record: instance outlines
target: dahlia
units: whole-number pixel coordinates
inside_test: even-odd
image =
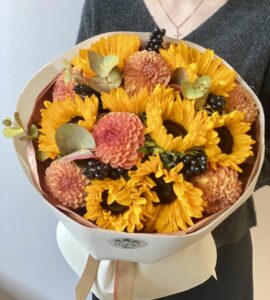
[[[54,160],[51,164],[46,170],[45,175],[45,183],[46,189],[50,194],[52,196],[65,206],[74,209],[85,206],[84,197],[85,196],[84,189],[88,183],[88,179],[83,175],[79,167],[75,163],[67,162],[69,163],[64,163],[58,160]]]
[[[193,183],[196,187],[200,188],[203,192],[203,198],[207,204],[205,211],[210,214],[216,213],[229,206],[233,204],[238,200],[241,195],[242,191],[242,182],[238,178],[238,174],[236,170],[230,169],[226,167],[218,167],[217,170],[210,169],[204,173],[199,175],[195,178]]]
[[[143,51],[139,51],[134,54],[128,58],[124,67],[124,86],[126,91],[130,94],[135,94],[141,89],[145,87],[148,89],[148,92],[151,92],[157,84],[162,84],[166,86],[169,82],[171,74],[170,68],[167,62],[163,59],[161,55],[155,52]]]
[[[53,101],[60,101],[64,100],[68,97],[72,98],[73,99],[75,94],[73,89],[75,85],[75,82],[72,80],[67,83],[65,83],[64,78],[64,74],[63,72],[59,74],[54,85],[52,94],[53,98]]]
[[[230,93],[229,97],[226,102],[226,109],[229,111],[237,110],[246,113],[244,118],[244,122],[251,123],[255,121],[258,114],[258,111],[255,103],[250,93],[243,87],[239,84],[236,84],[234,90]]]
[[[94,127],[93,134],[96,144],[95,153],[98,158],[105,163],[109,163],[113,168],[121,167],[125,169],[129,169],[136,164],[136,160],[140,157],[140,153],[137,151],[140,146],[143,146],[144,142],[144,127],[140,119],[135,114],[126,112],[112,112],[107,114],[98,121]]]

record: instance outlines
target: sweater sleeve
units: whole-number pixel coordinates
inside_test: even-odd
[[[256,189],[258,189],[266,185],[270,185],[270,120],[270,67],[270,61],[269,61],[267,69],[264,75],[264,77],[261,88],[259,94],[259,98],[261,101],[264,110],[265,116],[265,157],[261,172],[257,182]]]
[[[266,136],[265,143],[265,157],[261,172],[258,179],[255,189],[256,190],[266,185],[270,185],[270,138],[267,138]]]
[[[81,20],[79,29],[77,37],[76,44],[77,44],[91,37],[92,16],[92,1],[90,0],[85,0],[82,11]]]

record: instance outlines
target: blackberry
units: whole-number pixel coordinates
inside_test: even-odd
[[[155,29],[150,35],[149,39],[146,43],[145,45],[145,49],[148,51],[152,51],[159,52],[159,49],[162,48],[163,38],[166,32],[166,30],[164,29],[155,28]]]
[[[192,149],[192,150],[187,153],[187,154],[183,156],[182,161],[184,165],[183,169],[183,173],[188,177],[192,176],[197,175],[206,171],[208,165],[208,161],[207,157],[205,153],[202,149]]]
[[[83,98],[86,96],[90,96],[95,95],[98,99],[98,113],[106,113],[110,111],[108,110],[103,109],[103,105],[101,100],[100,97],[100,93],[97,91],[96,91],[89,86],[85,84],[80,84],[82,83],[75,85],[73,89],[75,93],[79,95]]]
[[[96,92],[89,86],[85,84],[80,83],[80,84],[75,85],[73,89],[75,93],[84,97],[86,96],[90,96]]]
[[[103,180],[106,177],[112,178],[114,180],[119,178],[127,172],[124,169],[120,168],[113,168],[108,164],[101,162],[96,159],[90,159],[88,162],[87,166],[82,169],[83,174],[90,180],[97,179]]]
[[[225,107],[225,98],[221,96],[218,96],[213,94],[209,94],[208,98],[207,99],[207,103],[211,108],[214,111],[218,111],[221,115]]]

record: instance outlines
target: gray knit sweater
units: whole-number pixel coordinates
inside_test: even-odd
[[[268,122],[270,114],[270,73],[269,69],[270,55],[270,0],[228,0],[228,2],[222,7],[209,19],[185,38],[185,39],[203,46],[206,48],[211,48],[237,70],[242,77],[254,90],[260,97],[265,111],[266,119],[266,157],[263,168],[258,183],[257,188],[270,183],[270,122]],[[84,5],[80,28],[77,41],[79,42],[97,34],[113,31],[130,31],[151,32],[156,26],[145,5],[143,0],[86,0]],[[233,242],[242,237],[250,228],[256,224],[256,217],[252,198],[251,198],[220,225],[213,233],[216,242],[218,246]]]

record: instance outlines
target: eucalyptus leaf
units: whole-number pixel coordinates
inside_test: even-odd
[[[18,136],[22,134],[23,132],[24,134],[24,129],[20,127],[7,127],[3,129],[3,133],[5,137],[9,138],[13,138]]]
[[[122,79],[122,75],[120,70],[116,67],[109,73],[108,78],[109,85],[110,83],[112,87],[115,88],[120,86]]]
[[[24,128],[23,124],[21,120],[18,112],[15,112],[14,114],[14,118],[17,124],[23,129],[24,129]]]
[[[70,75],[72,74],[66,71],[64,72],[64,76],[63,80],[64,78],[64,83],[67,84],[71,81],[72,76]]]
[[[204,93],[203,93],[197,89],[193,87],[194,86],[190,83],[185,81],[182,81],[181,84],[181,89],[183,94],[186,99],[195,99],[203,96]]]
[[[29,135],[27,135],[20,137],[20,140],[23,141],[30,141],[35,139],[35,138]]]
[[[176,84],[180,85],[182,81],[188,81],[188,74],[186,70],[183,68],[179,67],[175,69],[172,73],[170,83],[175,84]]]
[[[72,67],[71,63],[67,60],[65,59],[61,62],[63,62],[63,67],[64,65],[65,70],[71,71]]]
[[[191,86],[188,87],[186,93],[186,98],[189,99],[196,99],[202,97],[204,94],[205,93],[200,90],[191,85]]]
[[[109,76],[105,78],[103,78],[99,76],[98,75],[92,78],[91,79],[89,82],[90,87],[99,92],[110,92],[111,89],[119,87],[121,83],[122,79],[120,70],[118,68],[114,68],[109,74]]]
[[[91,150],[87,149],[80,149],[61,158],[61,162],[66,163],[71,161],[87,159],[95,157],[94,153]]]
[[[103,58],[103,66],[106,70],[110,70],[109,71],[105,76],[107,76],[111,70],[115,67],[116,67],[119,62],[119,58],[117,56],[113,55],[108,55]]]
[[[198,110],[204,107],[207,101],[207,98],[209,93],[208,92],[206,93],[201,97],[197,99],[196,98],[195,104],[195,108]]]
[[[64,80],[65,84],[69,83],[71,81],[72,75],[72,66],[70,62],[66,60],[63,60],[64,70],[65,68],[64,75]]]
[[[102,56],[95,52],[89,51],[88,54],[88,58],[91,69],[96,73],[99,74],[100,70],[101,72],[102,67],[101,67],[103,63],[103,56]]]
[[[61,153],[61,154],[66,155],[82,149],[91,149],[95,147],[95,142],[93,137],[89,131],[85,128],[76,124],[68,123],[59,127],[56,131],[55,137],[56,143]]]
[[[148,147],[144,146],[138,148],[138,152],[142,153],[147,155],[151,153],[150,149]]]
[[[199,89],[205,92],[210,88],[211,82],[211,78],[209,76],[205,75],[203,76],[202,76],[196,79],[194,83],[193,82],[193,87],[197,89]]]
[[[8,127],[12,126],[12,120],[9,118],[7,118],[3,120],[2,123],[3,125]]]
[[[41,161],[42,162],[48,159],[50,157],[45,153],[43,152],[38,150],[37,152],[36,150],[36,156],[37,160]]]
[[[38,138],[39,132],[37,126],[34,124],[32,124],[29,129],[29,130],[28,134],[35,139],[36,138]]]

